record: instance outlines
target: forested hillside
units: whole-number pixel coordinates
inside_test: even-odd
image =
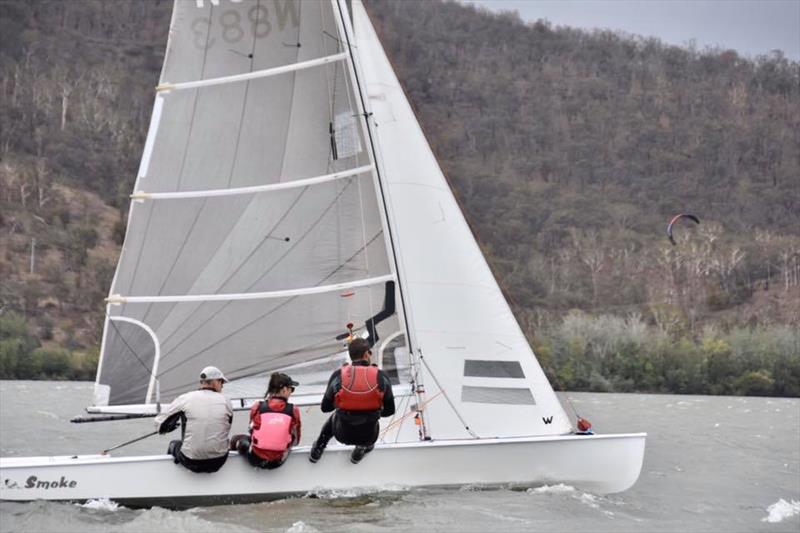
[[[525,25],[515,14],[496,15],[454,2],[372,1],[366,5],[432,146],[509,300],[550,375],[565,388],[800,395],[800,98],[800,65],[779,55],[746,59],[729,50],[688,50],[650,39],[553,27],[545,21]],[[99,339],[103,302],[124,230],[126,206],[145,136],[168,29],[172,1],[2,0],[0,4],[0,326],[0,376],[56,376],[51,359],[90,367]],[[673,247],[663,232],[670,217],[684,211],[700,216],[701,226],[679,225]]]

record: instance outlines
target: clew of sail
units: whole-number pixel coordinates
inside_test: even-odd
[[[111,288],[95,390],[95,405],[123,406],[167,401],[196,386],[198,370],[212,363],[223,370],[237,394],[255,396],[263,393],[266,372],[314,361],[326,368],[337,362],[343,349],[339,336],[350,321],[360,327],[382,308],[387,283],[397,278],[377,192],[375,167],[369,151],[350,71],[351,65],[330,1],[268,0],[175,0],[165,59],[145,148],[130,207],[125,242]],[[403,316],[395,313],[380,326],[389,333],[402,329]]]
[[[425,421],[433,438],[494,437],[565,434],[572,430],[569,421],[505,300],[457,204],[386,56],[360,0],[352,0],[353,24],[363,87],[370,110],[380,171],[388,200],[391,224],[396,236],[400,273],[409,313],[409,325],[421,357],[426,394]]]

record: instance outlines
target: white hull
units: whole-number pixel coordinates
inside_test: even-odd
[[[47,500],[76,501],[105,498],[129,505],[157,505],[174,508],[203,504],[244,503],[324,490],[408,488],[432,486],[493,485],[532,486],[543,484],[564,483],[595,493],[623,492],[636,482],[642,466],[646,434],[615,435],[542,437],[448,441],[379,445],[357,466],[348,462],[352,447],[330,446],[317,464],[308,462],[308,447],[297,448],[281,468],[270,471],[254,468],[233,452],[221,471],[211,474],[195,474],[172,462],[172,458],[166,455],[131,457],[93,456],[0,458],[0,499],[15,501]]]

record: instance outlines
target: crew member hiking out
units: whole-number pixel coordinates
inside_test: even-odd
[[[182,428],[182,439],[170,441],[167,453],[173,456],[175,464],[179,463],[193,472],[204,473],[215,472],[221,468],[228,456],[228,438],[233,417],[233,411],[230,403],[221,392],[224,384],[227,380],[218,368],[210,366],[203,369],[200,375],[200,389],[186,393],[178,397],[161,413],[154,420],[155,425],[161,435],[170,432],[177,428],[179,421]]]
[[[282,465],[288,457],[292,446],[297,444],[301,437],[300,409],[287,401],[299,384],[283,373],[276,373],[271,375],[265,400],[255,403],[250,410],[250,435],[236,435],[231,440],[231,450],[236,450],[254,466],[266,469],[273,469]]]
[[[326,412],[336,411],[323,426],[319,436],[312,446],[309,459],[313,464],[319,461],[330,439],[334,436],[341,443],[356,446],[351,455],[351,462],[356,464],[363,459],[364,455],[372,450],[379,435],[379,418],[395,414],[395,405],[390,381],[387,375],[376,366],[370,364],[371,351],[369,342],[361,338],[357,338],[349,343],[349,352],[351,363],[334,372],[330,377],[326,391],[321,403],[321,411]]]

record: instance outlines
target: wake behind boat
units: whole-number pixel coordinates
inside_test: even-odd
[[[7,500],[80,500],[103,498],[133,504],[176,506],[250,501],[329,489],[566,483],[600,493],[624,491],[636,481],[643,461],[645,434],[578,435],[533,354],[468,227],[360,2],[354,0],[352,22],[344,0],[294,1],[176,0],[165,61],[130,209],[126,239],[109,296],[92,414],[154,415],[164,403],[193,388],[198,370],[214,363],[231,380],[224,392],[241,409],[262,394],[268,373],[285,370],[301,383],[297,394],[309,404],[319,400],[329,373],[343,363],[343,333],[374,338],[377,361],[397,389],[397,416],[385,422],[376,449],[359,465],[349,464],[349,448],[331,446],[318,465],[307,461],[308,448],[296,448],[281,469],[262,472],[234,455],[214,474],[194,474],[173,463],[171,456],[19,458],[0,460],[0,498]]]

